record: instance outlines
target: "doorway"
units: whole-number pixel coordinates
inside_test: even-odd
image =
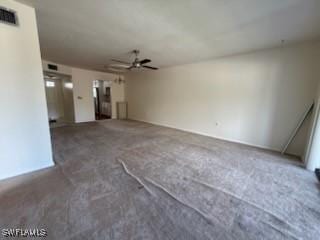
[[[111,81],[98,80],[94,80],[93,83],[93,95],[94,99],[95,119],[98,120],[111,119],[112,115],[111,104]]]
[[[74,115],[73,89],[73,85],[72,83],[71,76],[54,73],[48,72],[44,72],[45,89],[48,114],[49,124],[51,128],[56,127],[63,126],[74,123],[75,120]]]

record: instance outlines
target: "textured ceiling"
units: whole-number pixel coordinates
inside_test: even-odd
[[[286,44],[320,39],[320,0],[134,0],[18,0],[36,8],[41,48],[43,58],[65,64],[92,69],[105,70],[103,66],[109,63],[110,58],[129,60],[130,56],[129,52],[134,49],[141,49],[141,58],[149,58],[153,60],[152,65],[163,67],[195,62],[207,59],[278,46],[284,39]]]

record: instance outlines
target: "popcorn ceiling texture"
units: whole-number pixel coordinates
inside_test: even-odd
[[[0,226],[7,228],[44,228],[48,230],[48,239],[184,239],[320,239],[320,187],[314,174],[305,170],[296,159],[273,152],[163,127],[134,121],[107,120],[98,122],[81,124],[53,129],[52,134],[56,167],[0,182]]]

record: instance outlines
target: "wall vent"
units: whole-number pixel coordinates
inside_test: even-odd
[[[18,21],[17,19],[16,12],[12,10],[10,10],[0,6],[0,22],[5,23],[12,25],[18,25]]]
[[[49,70],[59,71],[58,70],[58,66],[57,65],[49,64],[47,66]]]

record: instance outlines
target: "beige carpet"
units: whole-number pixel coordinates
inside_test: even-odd
[[[167,128],[134,121],[104,121],[52,129],[52,137],[56,167],[0,182],[0,228],[44,228],[48,230],[48,239],[151,239],[184,239],[316,239],[320,239],[320,187],[314,174],[303,169],[297,160],[268,151]]]

